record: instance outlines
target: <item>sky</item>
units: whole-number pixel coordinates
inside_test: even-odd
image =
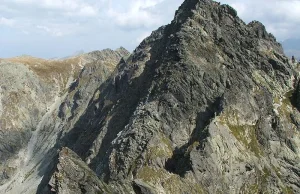
[[[0,58],[4,58],[23,55],[28,55],[45,58],[56,58],[69,56],[80,51],[88,52],[94,50],[99,50],[107,48],[115,49],[122,46],[131,51],[146,37],[154,30],[163,25],[170,23],[174,16],[175,12],[184,0],[0,0]],[[300,0],[221,0],[222,4],[226,3],[232,6],[238,11],[238,15],[247,23],[253,20],[261,21],[267,28],[267,30],[275,35],[279,41],[283,42],[287,49],[294,50],[300,53]]]

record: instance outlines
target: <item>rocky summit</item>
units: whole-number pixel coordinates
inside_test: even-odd
[[[61,61],[47,62],[26,57],[14,59],[1,60],[0,147],[0,193],[50,194],[97,193],[167,194],[204,193],[300,193],[300,89],[299,74],[293,63],[284,55],[282,47],[260,22],[254,21],[247,24],[242,21],[231,6],[208,0],[186,0],[176,12],[174,19],[171,23],[156,30],[137,47],[131,55],[122,48],[116,51],[108,50],[82,55],[73,62],[66,63]],[[53,66],[66,69],[58,70]]]

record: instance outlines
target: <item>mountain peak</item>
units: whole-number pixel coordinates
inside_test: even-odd
[[[247,25],[237,16],[237,12],[229,5],[225,5],[209,0],[186,0],[177,11],[171,23],[156,30],[138,46],[130,56],[121,58],[117,66],[107,65],[113,55],[118,60],[128,52],[123,49],[96,51],[84,55],[94,60],[83,69],[61,98],[56,99],[49,110],[40,121],[28,144],[30,162],[20,169],[8,189],[15,193],[48,193],[52,192],[65,193],[99,193],[103,192],[120,193],[248,193],[300,193],[299,179],[300,165],[299,155],[300,151],[300,107],[300,79],[287,57],[283,55],[282,47],[260,22],[254,21]],[[9,160],[19,159],[17,153]],[[13,93],[11,100],[17,94]],[[22,183],[22,187],[15,186]]]

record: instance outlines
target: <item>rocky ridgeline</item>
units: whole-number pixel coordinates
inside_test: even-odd
[[[99,69],[99,66],[107,71],[101,74],[109,74],[114,68],[122,57],[130,54],[123,47],[115,51],[108,49],[101,51],[96,51],[78,56],[61,60],[47,60],[26,56],[7,59],[1,59],[0,64],[0,86],[1,84],[0,95],[0,183],[2,184],[10,180],[19,169],[29,160],[32,150],[28,150],[34,146],[29,144],[33,139],[32,134],[36,134],[41,127],[45,127],[42,122],[53,110],[58,102],[65,96],[69,89],[76,81],[81,74],[91,74]],[[34,139],[33,143],[36,143]]]
[[[292,65],[284,55],[282,48],[273,35],[268,33],[263,25],[256,21],[246,24],[237,16],[237,12],[232,7],[209,0],[186,0],[179,8],[172,23],[155,31],[136,48],[132,55],[122,59],[113,71],[104,65],[90,65],[85,67],[63,96],[41,120],[35,134],[29,142],[30,159],[13,180],[0,188],[5,193],[140,193],[144,194],[169,193],[300,193],[300,127],[299,78]]]

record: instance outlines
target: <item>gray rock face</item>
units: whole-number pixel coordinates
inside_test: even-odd
[[[171,24],[161,28],[141,43],[128,60],[121,63],[103,91],[102,98],[90,105],[92,107],[99,104],[101,108],[93,114],[87,114],[87,131],[77,139],[79,143],[90,141],[89,134],[99,134],[88,152],[80,152],[82,146],[77,143],[70,145],[73,150],[81,155],[102,180],[118,187],[120,179],[129,188],[136,189],[140,192],[169,193],[198,193],[205,192],[212,193],[223,192],[227,193],[258,192],[280,193],[294,191],[299,192],[298,178],[299,160],[299,132],[290,121],[291,114],[296,118],[297,112],[290,99],[290,95],[294,89],[293,81],[296,75],[283,53],[280,45],[271,34],[267,33],[263,25],[256,21],[247,25],[238,18],[235,11],[229,5],[219,5],[212,1],[185,1],[176,14],[175,18]],[[106,100],[111,102],[107,109],[103,105]],[[136,184],[137,180],[142,180],[143,184]],[[132,181],[138,188],[130,185]]]
[[[59,161],[57,167],[58,171],[54,173],[54,174],[49,184],[51,186],[53,186],[51,191],[58,194],[81,193],[113,193],[112,189],[108,187],[105,183],[101,182],[93,171],[87,166],[85,162],[84,162],[71,150],[67,148],[62,148],[59,154]]]
[[[86,105],[92,97],[92,92],[114,69],[121,57],[130,54],[125,49],[121,48],[114,51],[108,49],[101,51],[97,51],[75,57],[62,60],[45,60],[28,57],[22,58],[6,59],[1,62],[1,72],[4,76],[1,77],[2,86],[8,91],[2,93],[2,119],[10,121],[18,125],[10,125],[2,126],[0,137],[3,139],[0,144],[4,149],[0,150],[1,158],[1,163],[0,168],[2,176],[0,178],[2,184],[6,182],[0,189],[9,193],[20,193],[23,188],[19,187],[15,191],[11,189],[20,182],[25,182],[28,180],[36,181],[31,179],[35,174],[35,169],[42,161],[47,151],[51,148],[56,151],[52,146],[56,144],[58,133],[55,129],[62,129],[63,123],[68,122],[71,126],[71,119],[76,120],[76,107],[80,105],[82,112]],[[18,95],[14,101],[6,96],[11,95],[9,90],[15,90]],[[14,77],[15,81],[9,79],[9,76]],[[74,90],[79,86],[81,90]],[[38,176],[42,176],[40,171]]]
[[[0,182],[1,184],[15,172],[17,165],[14,165],[14,160],[18,150],[26,146],[30,138],[31,131],[34,130],[39,120],[46,111],[46,98],[43,93],[44,87],[38,84],[38,80],[26,67],[19,65],[5,64],[1,63],[0,80],[1,85],[0,94]],[[35,103],[33,101],[39,98],[40,100]],[[20,72],[24,72],[25,73],[20,75]]]
[[[18,179],[5,188],[5,192],[42,193],[50,193],[54,191],[58,193],[171,193],[300,193],[300,136],[299,126],[300,120],[298,75],[283,53],[282,47],[271,34],[267,33],[264,26],[256,21],[246,24],[238,18],[237,13],[232,7],[209,0],[186,0],[177,11],[171,24],[162,27],[155,31],[138,46],[131,56],[122,59],[112,73],[102,61],[99,65],[87,65],[80,74],[78,79],[72,83],[68,90],[48,114],[44,115],[37,131],[33,144],[32,159],[20,174],[27,175],[22,179]],[[15,184],[20,184],[19,190],[14,188]]]

